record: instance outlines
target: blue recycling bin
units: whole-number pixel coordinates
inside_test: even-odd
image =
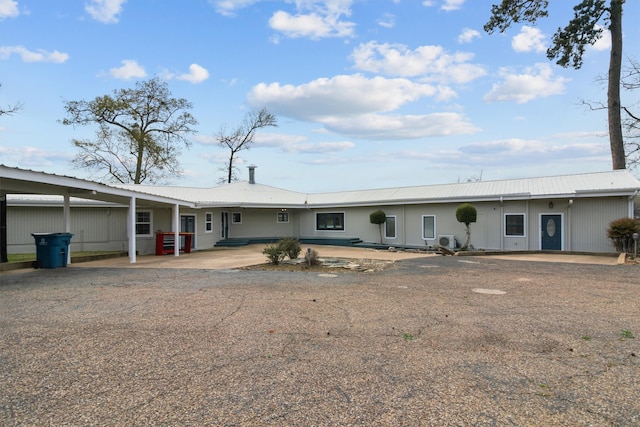
[[[50,268],[66,267],[69,251],[69,247],[72,233],[32,233],[36,244],[36,262],[33,267]]]

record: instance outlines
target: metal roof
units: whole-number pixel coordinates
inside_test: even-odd
[[[351,191],[308,194],[285,190],[256,183],[239,182],[208,188],[149,185],[107,185],[75,178],[11,168],[0,165],[0,189],[4,193],[35,194],[62,194],[61,189],[76,197],[120,203],[126,203],[126,198],[134,196],[153,203],[178,204],[199,208],[219,207],[276,208],[323,208],[430,203],[465,202],[496,200],[520,200],[544,198],[566,198],[608,196],[636,196],[640,190],[640,181],[627,170],[617,170],[604,172],[491,181],[486,181]]]
[[[640,190],[640,181],[625,169],[607,172],[517,179],[473,182],[366,190],[305,194],[247,182],[238,182],[210,188],[202,188],[140,185],[123,187],[142,191],[167,197],[178,197],[193,202],[198,207],[305,207],[310,208],[352,206],[458,202],[459,201],[520,200],[543,198],[563,198],[625,195],[630,196]]]

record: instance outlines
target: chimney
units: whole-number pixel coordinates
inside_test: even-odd
[[[255,170],[257,166],[253,165],[249,165],[248,167],[249,171],[249,183],[251,184],[255,184]]]

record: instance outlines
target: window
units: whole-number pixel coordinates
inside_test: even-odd
[[[525,214],[505,214],[505,236],[520,237],[525,237]]]
[[[385,226],[385,238],[388,239],[395,239],[396,237],[396,216],[388,216],[386,217]]]
[[[423,239],[435,239],[435,215],[422,215],[422,233]]]
[[[232,223],[237,224],[243,223],[242,222],[242,213],[240,212],[236,212],[232,213]]]
[[[284,211],[277,213],[277,223],[288,223],[289,221],[289,216],[288,212]]]
[[[152,236],[151,211],[136,211],[136,223],[135,227],[137,236]]]
[[[206,212],[205,215],[205,233],[209,233],[213,232],[213,213],[211,212]]]
[[[344,231],[344,213],[316,213],[316,230],[340,231]]]

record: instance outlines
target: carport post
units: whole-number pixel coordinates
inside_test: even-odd
[[[136,199],[133,195],[130,200],[129,212],[128,219],[128,232],[129,230],[128,249],[129,253],[130,263],[136,263]]]
[[[173,220],[174,242],[174,256],[179,256],[180,246],[180,221],[179,208],[179,204],[175,204],[173,207]]]
[[[69,194],[64,194],[63,199],[64,199],[63,206],[63,223],[64,232],[69,233],[71,232],[70,219],[71,215],[70,214],[70,198]],[[71,249],[70,243],[67,252],[67,264],[71,263]]]

